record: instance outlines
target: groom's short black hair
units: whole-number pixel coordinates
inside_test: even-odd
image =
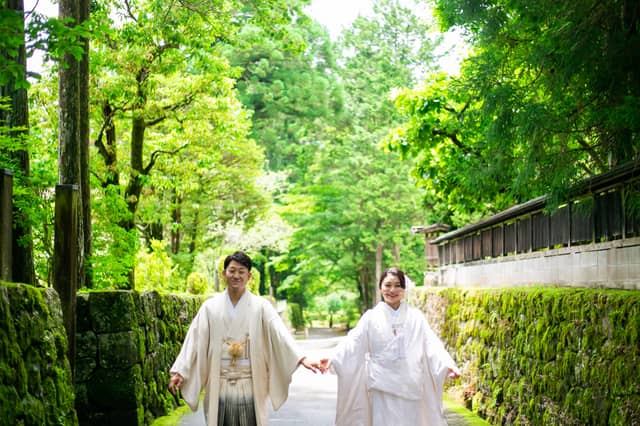
[[[241,251],[237,251],[232,254],[227,256],[224,261],[224,269],[226,270],[231,261],[235,261],[241,264],[246,267],[251,272],[252,265],[252,261],[250,257],[245,253]]]

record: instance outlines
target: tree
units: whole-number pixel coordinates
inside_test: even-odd
[[[640,152],[639,125],[640,70],[636,53],[640,47],[640,17],[636,1],[541,1],[537,2],[493,0],[481,3],[461,0],[436,2],[443,28],[459,27],[465,29],[469,42],[474,46],[473,53],[463,65],[460,76],[447,79],[435,78],[413,93],[406,93],[398,99],[399,106],[407,116],[407,123],[393,136],[391,145],[416,159],[415,175],[431,190],[429,203],[445,217],[453,214],[447,203],[461,209],[464,216],[489,214],[548,192],[559,202],[564,199],[567,188],[584,178],[604,172],[625,162],[637,159]]]
[[[232,65],[242,68],[238,81],[239,99],[252,112],[252,137],[264,147],[268,168],[273,171],[288,171],[289,181],[293,183],[300,180],[309,166],[319,145],[318,141],[327,136],[327,130],[338,125],[343,119],[343,94],[336,75],[336,64],[332,45],[326,32],[303,15],[286,27],[288,37],[284,39],[271,36],[265,29],[255,26],[247,26],[238,34],[238,41],[227,51]]]
[[[5,6],[0,11],[1,36],[0,49],[0,135],[1,141],[0,148],[1,163],[4,163],[14,171],[19,186],[29,188],[30,165],[28,148],[29,116],[27,90],[26,49],[24,11],[24,4],[22,0],[5,0]],[[12,259],[13,259],[12,276],[13,281],[32,284],[36,283],[30,218],[28,214],[30,202],[28,191],[17,190],[13,214],[14,219]]]
[[[79,104],[79,128],[78,126],[80,149],[80,174],[79,179],[82,204],[81,202],[82,249],[83,247],[81,271],[82,277],[80,284],[90,288],[94,286],[89,262],[92,256],[92,238],[93,232],[92,227],[91,206],[90,165],[90,131],[89,108],[90,90],[89,83],[90,79],[89,58],[89,38],[86,33],[80,40],[82,44],[82,54],[78,64],[78,74],[79,84],[78,88]],[[79,0],[78,21],[80,26],[88,22],[90,13],[90,5],[89,0]]]
[[[95,49],[93,65],[96,91],[92,99],[101,115],[97,119],[99,131],[94,140],[102,165],[99,177],[102,187],[116,186],[122,189],[109,193],[120,194],[127,206],[128,214],[121,217],[120,227],[126,232],[134,230],[138,221],[138,208],[152,173],[161,159],[177,155],[182,151],[190,151],[190,143],[171,136],[175,130],[200,119],[194,105],[200,98],[208,96],[221,102],[232,94],[231,83],[234,73],[220,52],[222,41],[231,39],[238,28],[249,22],[272,26],[275,33],[279,32],[282,24],[289,21],[297,6],[284,1],[222,1],[210,3],[175,3],[170,5],[153,0],[133,4],[119,1],[99,3],[95,14],[97,21],[101,23],[102,33],[93,43]],[[129,166],[124,170],[119,164],[119,148],[125,131],[131,132],[124,151],[129,155]],[[129,287],[134,286],[133,265],[130,265]],[[214,123],[228,129],[229,123]],[[117,23],[113,19],[114,15],[119,17]],[[127,171],[126,178],[122,174],[123,170]]]
[[[409,176],[408,164],[382,150],[380,144],[385,134],[398,123],[399,117],[388,95],[396,88],[411,86],[415,78],[430,68],[434,44],[429,36],[429,24],[421,22],[412,11],[402,7],[396,0],[376,2],[373,17],[359,17],[343,35],[339,45],[343,55],[338,61],[341,65],[338,73],[343,83],[349,123],[333,135],[332,144],[324,144],[316,156],[312,167],[313,177],[295,192],[306,205],[306,213],[292,218],[299,231],[295,234],[292,252],[295,275],[288,279],[286,289],[303,288],[306,282],[317,281],[317,275],[329,274],[331,283],[347,280],[360,296],[362,311],[378,301],[376,281],[384,263],[401,262],[411,265],[418,256],[414,242],[409,239],[409,229],[414,222],[422,222],[419,194]]]
[[[205,96],[192,106],[200,119],[185,121],[186,127],[166,134],[168,140],[174,139],[183,144],[188,143],[188,147],[158,164],[157,173],[149,177],[144,199],[140,203],[138,215],[148,241],[153,238],[148,224],[162,224],[161,229],[171,236],[171,251],[181,267],[181,274],[188,275],[192,270],[193,262],[199,251],[222,243],[222,237],[219,231],[240,223],[249,228],[268,210],[269,196],[262,187],[264,155],[262,149],[252,140],[248,138],[250,123],[248,114],[234,97],[230,86],[226,98],[217,98]],[[234,123],[233,126],[220,126],[219,123]],[[208,116],[208,120],[201,119]]]
[[[294,233],[291,251],[293,276],[282,290],[291,293],[290,287],[295,283],[301,291],[308,292],[310,283],[328,281],[333,288],[341,281],[360,294],[361,310],[365,309],[376,302],[376,253],[380,245],[383,249],[381,263],[400,263],[404,269],[415,274],[417,263],[421,257],[420,245],[408,232],[412,224],[421,223],[420,196],[409,178],[408,165],[361,140],[349,142],[335,143],[326,149],[311,171],[317,176],[313,183],[299,189],[304,195],[292,194],[290,207],[293,213],[289,218],[295,224],[298,231]],[[401,260],[394,257],[395,246],[401,247]],[[296,201],[301,204],[298,208],[293,208]]]
[[[288,244],[292,227],[278,219],[283,210],[288,210],[286,197],[290,190],[305,181],[318,151],[344,121],[343,94],[337,75],[334,48],[327,33],[304,15],[299,15],[285,29],[287,37],[276,37],[265,29],[255,26],[246,26],[238,35],[237,41],[227,49],[226,55],[234,66],[240,67],[241,71],[237,85],[240,99],[248,110],[252,111],[252,136],[264,149],[266,157],[266,166],[269,172],[265,177],[272,181],[267,185],[275,203],[268,211],[266,217],[259,221],[248,236],[251,247],[260,254],[257,258],[257,266],[263,269],[264,290],[296,301],[304,307],[307,303],[298,291],[278,292],[278,287],[292,272],[288,262]]]

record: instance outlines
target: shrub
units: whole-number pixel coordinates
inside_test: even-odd
[[[187,292],[193,294],[203,294],[208,290],[208,285],[206,277],[202,274],[198,272],[193,272],[188,275],[187,281]]]
[[[302,310],[299,304],[291,302],[288,305],[289,313],[289,317],[292,326],[295,330],[300,331],[304,330],[305,325]]]

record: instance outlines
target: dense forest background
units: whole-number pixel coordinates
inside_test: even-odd
[[[375,302],[375,277],[386,265],[398,265],[420,284],[424,267],[424,240],[408,231],[414,225],[445,223],[457,227],[545,193],[561,204],[572,184],[640,157],[640,3],[631,0],[513,1],[438,0],[431,2],[375,1],[373,13],[358,18],[335,39],[305,12],[306,0],[60,0],[58,18],[25,10],[22,0],[6,0],[0,16],[0,167],[14,171],[14,280],[41,285],[52,285],[54,192],[56,184],[77,184],[81,193],[79,283],[87,289],[125,288],[187,291],[219,290],[220,259],[235,249],[247,250],[257,263],[254,284],[259,292],[300,304],[308,313],[339,313],[346,319]],[[441,36],[454,30],[470,51],[457,74],[449,74],[438,68]],[[44,54],[45,67],[39,75],[26,68],[27,56]]]

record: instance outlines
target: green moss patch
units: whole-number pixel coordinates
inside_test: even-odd
[[[640,396],[640,347],[637,342],[640,320],[640,291],[568,288],[466,289],[430,289],[415,291],[415,301],[426,313],[431,324],[439,333],[463,370],[464,376],[449,389],[465,401],[465,405],[494,424],[582,425],[589,424],[628,425],[640,418],[639,400]]]

